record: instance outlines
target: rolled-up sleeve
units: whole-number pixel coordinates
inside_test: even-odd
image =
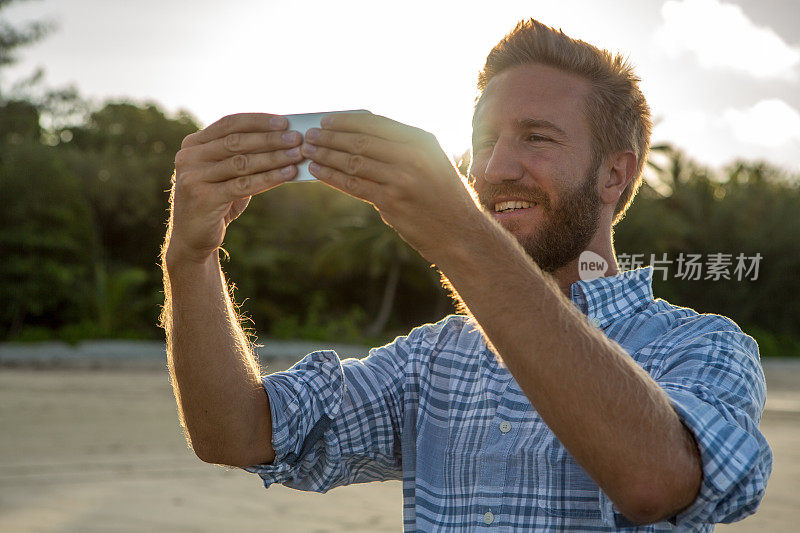
[[[677,525],[704,523],[727,523],[740,520],[756,511],[764,495],[767,481],[772,469],[772,451],[758,427],[766,402],[766,385],[756,342],[752,338],[737,330],[709,332],[693,339],[664,364],[664,372],[656,380],[670,397],[673,407],[694,436],[699,449],[703,468],[703,478],[700,491],[694,503],[673,519]]]
[[[669,397],[673,408],[694,437],[700,453],[703,478],[698,496],[690,506],[669,520],[672,525],[689,530],[704,524],[727,523],[743,519],[756,511],[764,495],[767,481],[772,469],[772,451],[758,427],[766,400],[766,385],[756,342],[738,329],[729,329],[700,334],[677,346],[667,355],[654,378]],[[601,505],[605,523],[617,526],[631,525],[618,513],[609,499],[601,492]]]
[[[275,460],[270,464],[255,465],[243,469],[261,476],[266,488],[275,483],[302,490],[324,492],[341,485],[401,478],[400,430],[402,426],[402,401],[404,365],[407,358],[407,338],[401,337],[390,344],[370,351],[370,355],[363,359],[340,359],[334,351],[320,351],[309,354],[290,369],[262,377],[262,382],[269,399],[272,424],[272,445],[275,451]]]

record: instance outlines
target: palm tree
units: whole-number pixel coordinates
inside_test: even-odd
[[[355,274],[364,275],[373,280],[384,276],[384,286],[378,311],[371,323],[364,329],[364,334],[369,337],[377,337],[384,331],[391,315],[401,278],[404,269],[418,267],[419,259],[414,251],[391,229],[382,223],[381,219],[373,214],[357,216],[343,221],[332,228],[331,237],[325,245],[321,247],[315,255],[313,269],[319,273],[329,275]]]

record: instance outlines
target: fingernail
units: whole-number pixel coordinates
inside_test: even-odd
[[[271,118],[269,122],[272,127],[279,128],[283,127],[286,123],[287,121],[285,117],[280,116],[276,116]]]
[[[304,153],[308,154],[312,154],[316,152],[317,150],[316,146],[306,143],[303,145],[303,149]]]
[[[328,128],[331,124],[333,119],[329,116],[325,116],[321,121],[321,126],[324,128]]]
[[[320,169],[320,165],[313,161],[309,163],[309,170],[313,173],[315,173],[319,171]]]
[[[280,171],[282,175],[287,176],[291,175],[293,173],[294,169],[294,165],[288,165],[290,166],[283,167]]]
[[[319,138],[320,132],[319,128],[310,128],[306,133],[306,139],[310,140],[314,140]]]
[[[298,139],[299,133],[295,131],[289,131],[284,133],[283,133],[281,137],[284,142],[289,143],[296,142]]]
[[[300,147],[296,147],[286,151],[286,155],[290,157],[291,158],[295,158],[300,156]]]

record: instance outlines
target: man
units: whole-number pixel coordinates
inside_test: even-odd
[[[204,461],[244,467],[270,483],[323,492],[335,486],[374,480],[403,479],[405,530],[611,530],[638,525],[637,531],[712,530],[715,522],[739,520],[757,509],[771,469],[771,451],[757,427],[765,403],[765,385],[755,342],[726,317],[705,315],[652,298],[651,268],[618,273],[611,234],[637,190],[649,143],[650,112],[627,62],[531,20],[518,25],[491,53],[479,80],[480,97],[475,108],[470,191],[431,135],[376,115],[332,115],[303,139],[279,116],[250,114],[230,116],[187,138],[177,156],[171,222],[164,250],[168,352],[177,401],[194,451]],[[373,204],[387,223],[444,274],[469,313],[417,328],[364,358],[340,361],[333,351],[313,352],[289,370],[262,377],[230,300],[217,256],[227,225],[244,211],[250,197],[292,178],[302,157],[311,159],[310,171],[322,182]],[[599,255],[611,265],[607,277],[580,281],[578,259],[583,250]]]

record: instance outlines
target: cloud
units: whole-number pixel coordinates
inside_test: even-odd
[[[794,173],[800,173],[800,113],[782,100],[770,99],[760,101],[748,108],[728,108],[721,112],[711,112],[707,109],[695,108],[669,113],[656,123],[653,133],[653,143],[668,142],[681,149],[698,162],[717,168],[730,164],[736,159],[761,160],[768,161]]]
[[[800,48],[788,45],[771,28],[758,26],[750,20],[739,6],[724,3],[719,0],[669,0],[661,7],[663,22],[654,35],[655,41],[667,54],[674,58],[685,52],[693,54],[701,66],[742,72],[760,78],[796,79],[797,67],[800,62]]]
[[[784,101],[777,99],[768,99],[760,101],[753,106],[743,110],[729,108],[724,112],[723,117],[731,128],[736,138],[746,143],[766,147],[774,147],[788,144],[792,141],[800,142],[800,113]]]

